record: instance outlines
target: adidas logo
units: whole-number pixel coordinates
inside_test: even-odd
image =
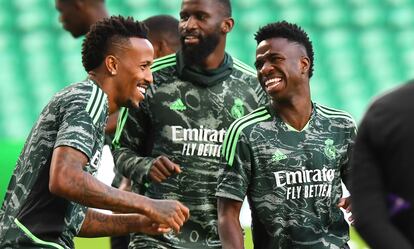
[[[277,161],[275,162],[286,159],[287,157],[284,153],[279,150],[276,150],[276,151],[273,155],[271,160],[274,162]]]
[[[170,109],[173,110],[178,111],[182,111],[186,110],[186,106],[184,104],[181,99],[177,99],[177,100],[173,102],[170,106]]]

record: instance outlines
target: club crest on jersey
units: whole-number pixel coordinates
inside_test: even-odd
[[[244,116],[244,104],[242,100],[238,98],[234,100],[234,104],[231,109],[231,116],[236,119]]]
[[[333,142],[335,142],[331,139],[326,139],[328,140],[325,140],[324,154],[326,155],[328,159],[332,160],[336,158],[337,152],[335,147],[333,146]]]

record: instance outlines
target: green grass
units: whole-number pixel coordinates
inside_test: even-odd
[[[0,205],[3,201],[4,197],[6,191],[13,171],[19,154],[22,149],[23,145],[23,141],[5,140],[0,140],[0,149],[1,147],[0,154]]]
[[[84,238],[75,238],[75,249],[110,249],[110,245],[109,238],[105,237],[106,238],[98,238],[94,239]],[[351,230],[351,237],[352,249],[363,249],[368,248],[364,243],[360,237],[358,235],[352,227]],[[251,232],[249,228],[245,228],[245,248],[248,249],[253,249],[253,245],[251,236]]]

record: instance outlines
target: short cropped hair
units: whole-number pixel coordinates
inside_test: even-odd
[[[309,57],[310,61],[309,74],[309,78],[312,77],[314,68],[314,54],[313,47],[308,35],[301,27],[296,24],[291,23],[284,21],[279,22],[271,23],[263,27],[259,28],[255,35],[255,39],[257,42],[257,44],[264,40],[272,38],[285,38],[290,41],[296,42],[302,45],[305,49],[308,57]]]
[[[111,16],[95,23],[87,34],[82,45],[82,62],[86,72],[88,72],[100,66],[104,60],[105,57],[113,46],[119,44],[129,44],[129,38],[134,37],[143,38],[147,39],[147,29],[142,22],[136,21],[131,17]]]
[[[232,15],[232,10],[230,0],[217,0],[219,3],[220,4],[224,7],[225,12],[223,13],[227,16],[225,17],[231,17]]]
[[[179,47],[180,37],[178,30],[179,21],[175,18],[169,15],[156,15],[148,18],[142,21],[146,25],[148,29],[148,35],[150,38],[155,37],[168,41],[166,42],[172,44]]]

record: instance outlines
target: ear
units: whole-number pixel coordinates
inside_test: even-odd
[[[310,59],[308,57],[304,56],[302,56],[300,62],[300,69],[302,74],[307,74],[309,73],[310,63]]]
[[[110,75],[115,76],[117,73],[118,66],[118,62],[115,56],[111,55],[109,55],[105,57],[105,67]]]
[[[225,34],[229,33],[232,29],[234,25],[234,19],[230,17],[224,19],[221,25],[221,31]]]

